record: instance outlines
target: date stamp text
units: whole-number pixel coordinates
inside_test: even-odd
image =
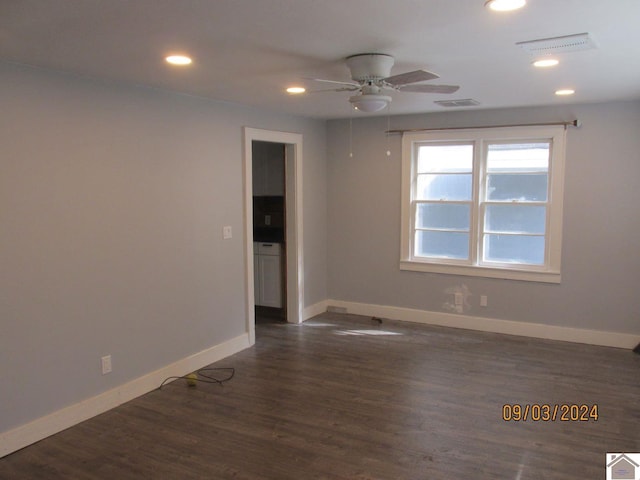
[[[582,422],[597,421],[599,415],[598,408],[598,404],[504,404],[502,408],[502,419],[505,421],[515,421],[552,422],[556,421],[571,422]]]

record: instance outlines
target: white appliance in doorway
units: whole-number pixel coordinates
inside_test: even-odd
[[[282,268],[281,255],[282,253],[281,244],[277,243],[254,242],[254,283],[255,305],[277,308],[282,308]]]

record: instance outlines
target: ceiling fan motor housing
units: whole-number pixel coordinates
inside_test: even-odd
[[[351,56],[346,59],[346,63],[350,70],[352,79],[359,82],[375,81],[389,77],[394,63],[394,57],[384,54],[366,53],[368,54],[359,54]]]

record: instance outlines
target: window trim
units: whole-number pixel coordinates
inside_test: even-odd
[[[561,255],[566,126],[553,126],[527,126],[407,132],[402,137],[402,190],[401,213],[401,254],[399,266],[401,270],[496,278],[549,283],[561,283]],[[549,180],[546,245],[545,252],[545,264],[540,266],[530,265],[500,263],[482,264],[480,231],[481,223],[478,219],[486,175],[485,164],[487,145],[495,142],[530,141],[551,139],[551,147],[548,172]],[[473,165],[472,208],[479,210],[472,217],[470,228],[470,260],[464,262],[448,259],[426,259],[413,256],[414,229],[412,225],[414,202],[412,198],[414,185],[416,163],[414,157],[418,144],[431,142],[475,142]]]

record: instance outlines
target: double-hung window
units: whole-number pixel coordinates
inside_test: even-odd
[[[561,126],[546,126],[421,132],[404,134],[403,141],[402,255],[400,265],[402,269],[421,271],[547,282],[560,282],[560,267],[565,128]]]

